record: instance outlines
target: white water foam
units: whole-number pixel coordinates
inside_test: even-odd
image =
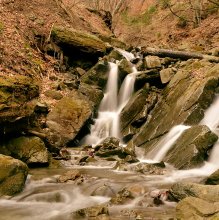
[[[120,114],[122,110],[129,100],[134,90],[134,85],[136,76],[138,73],[135,67],[132,68],[132,73],[128,74],[124,80],[118,93],[118,65],[113,63],[109,63],[110,69],[105,93],[100,105],[98,112],[98,117],[95,121],[94,125],[91,126],[91,133],[85,137],[83,143],[88,144],[96,145],[108,137],[115,137],[121,139],[120,132]],[[118,49],[119,52],[128,60],[133,59],[134,55],[125,51]]]

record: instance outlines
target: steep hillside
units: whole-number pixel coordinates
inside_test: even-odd
[[[151,0],[149,1],[130,1],[127,8],[119,15],[119,20],[115,22],[115,34],[126,42],[134,44],[135,46],[140,45],[144,46],[146,45],[170,48],[176,48],[184,50],[185,49],[197,51],[202,51],[214,49],[215,47],[219,47],[219,22],[218,5],[210,3],[207,1],[203,1],[203,7],[201,12],[200,25],[194,25],[194,19],[195,13],[193,8],[189,5],[188,1],[163,1]],[[171,7],[166,4],[169,2]]]

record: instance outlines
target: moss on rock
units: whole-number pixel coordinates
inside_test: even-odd
[[[25,163],[11,157],[2,155],[0,153],[0,195],[13,195],[19,192],[23,189],[28,172],[28,168]]]

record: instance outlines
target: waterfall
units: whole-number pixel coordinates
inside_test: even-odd
[[[119,91],[118,90],[118,65],[110,62],[109,64],[110,68],[105,92],[104,97],[101,102],[98,111],[98,116],[95,120],[95,124],[91,126],[91,133],[84,138],[82,142],[86,144],[90,144],[95,145],[99,143],[103,140],[108,137],[112,137],[121,138],[120,133],[120,114],[122,110],[125,106],[129,100],[134,90],[134,85],[136,76],[138,73],[136,68],[132,66],[132,73],[128,74],[124,80]],[[134,55],[125,51],[118,49],[118,50],[128,61],[134,58]]]
[[[158,143],[153,150],[146,155],[146,158],[150,159],[153,161],[160,161],[164,158],[166,154],[171,148],[184,131],[191,127],[189,126],[181,125],[177,125],[172,128]],[[200,124],[208,126],[212,131],[219,135],[219,131],[218,131],[217,127],[219,124],[219,96],[217,96],[211,106],[206,110],[205,115]],[[209,163],[213,164],[217,164],[219,167],[219,160],[218,162],[219,152],[219,142],[218,140],[215,144],[209,159]]]
[[[154,161],[160,161],[164,158],[166,154],[171,148],[176,141],[181,135],[183,132],[189,128],[190,128],[190,126],[180,125],[176,125],[178,126],[174,126],[168,133],[158,144],[156,147],[160,148],[160,149],[157,153],[153,158]]]
[[[200,124],[207,125],[212,131],[218,135],[219,135],[218,124],[219,126],[219,95],[217,95],[214,101],[210,107],[209,107],[205,113],[205,117],[203,119],[200,123]],[[209,158],[209,163],[218,167],[219,167],[219,159],[218,161],[219,155],[219,139],[214,145]]]

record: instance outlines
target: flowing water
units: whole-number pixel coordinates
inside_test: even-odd
[[[219,167],[218,157],[219,151],[219,142],[215,144],[209,160],[203,167],[186,171],[177,171],[171,168],[163,175],[149,175],[139,174],[132,172],[125,172],[117,171],[114,162],[110,161],[98,162],[93,166],[86,167],[76,166],[73,160],[69,161],[65,163],[66,167],[61,169],[39,169],[31,170],[24,191],[15,197],[5,197],[0,199],[0,220],[66,220],[79,219],[72,214],[79,209],[102,204],[109,201],[112,196],[124,187],[131,187],[138,196],[128,204],[122,205],[114,205],[109,207],[110,220],[137,219],[136,215],[133,219],[126,214],[134,210],[137,212],[142,213],[143,219],[167,219],[174,218],[175,203],[165,203],[159,207],[151,207],[151,200],[149,194],[150,190],[169,188],[170,184],[176,181],[187,178],[195,178],[198,176],[208,175]],[[134,88],[135,78],[138,73],[134,66],[132,73],[127,75],[120,88],[118,88],[118,65],[114,63],[109,63],[110,69],[105,93],[98,112],[98,117],[91,129],[91,134],[85,138],[85,143],[92,144],[97,144],[107,137],[112,136],[120,138],[119,117],[122,110],[129,100],[133,92]],[[172,128],[168,134],[158,143],[154,150],[147,155],[147,159],[153,162],[162,160],[168,151],[180,136],[190,126],[179,125]],[[216,133],[219,122],[218,111],[219,113],[219,96],[206,112],[204,118],[200,124],[204,124],[208,126]],[[69,169],[78,169],[85,177],[84,183],[80,185],[73,183],[57,183],[57,177]],[[118,49],[119,52],[128,60],[134,59],[133,55]],[[82,156],[81,151],[74,150],[71,157],[76,160]],[[99,194],[97,192],[103,188],[107,186],[107,190]]]
[[[83,139],[83,144],[89,144],[96,145],[108,137],[112,137],[121,138],[120,131],[120,114],[122,110],[129,100],[134,90],[134,85],[136,77],[138,73],[136,68],[133,65],[132,69],[132,73],[128,74],[124,80],[119,90],[118,85],[118,65],[114,63],[109,63],[110,68],[105,92],[98,111],[98,116],[93,126],[91,126],[91,130],[90,134]],[[134,58],[134,55],[125,51],[118,49],[119,52],[129,61]]]

